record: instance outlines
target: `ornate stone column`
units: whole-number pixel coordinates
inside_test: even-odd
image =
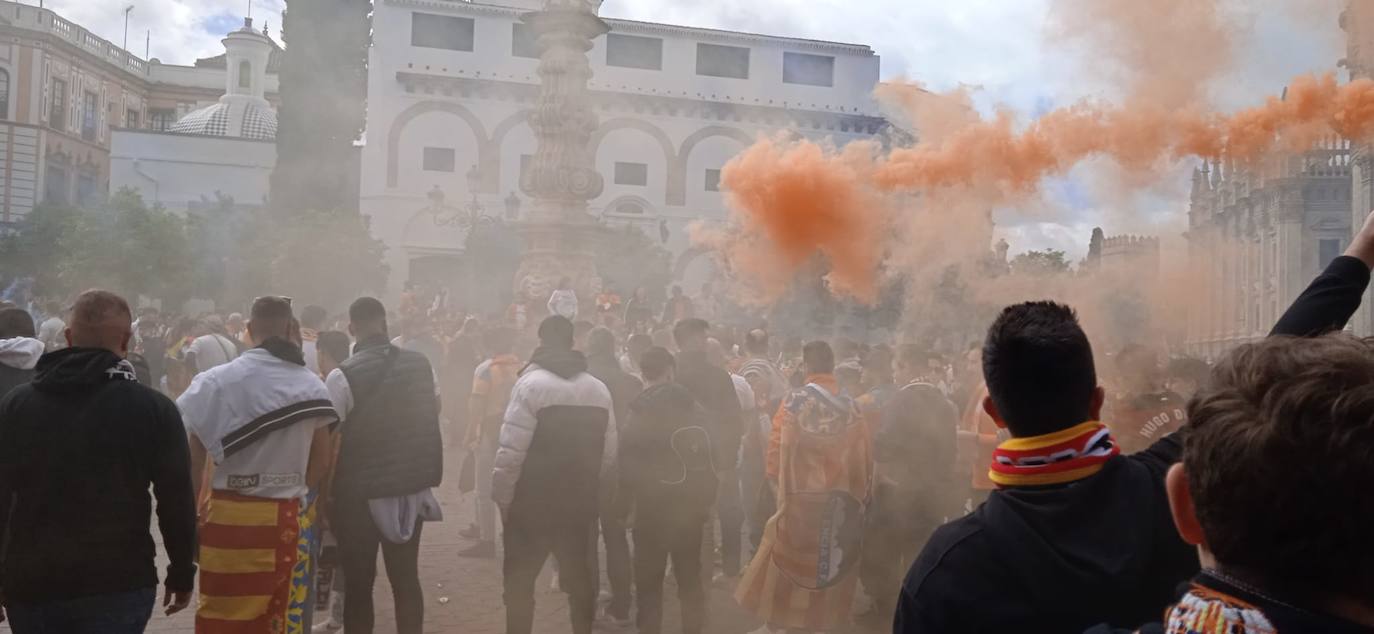
[[[547,0],[542,10],[524,14],[521,19],[533,29],[540,54],[540,92],[529,121],[538,142],[531,166],[522,177],[521,188],[532,200],[526,218],[517,226],[525,246],[516,278],[516,290],[539,302],[545,300],[562,277],[570,277],[581,300],[591,300],[596,282],[594,241],[597,224],[587,210],[589,201],[601,195],[605,182],[596,170],[590,140],[599,123],[587,95],[587,82],[593,76],[587,57],[593,40],[609,31],[609,26],[597,16],[599,0]]]

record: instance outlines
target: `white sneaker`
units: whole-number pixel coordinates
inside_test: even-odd
[[[343,629],[343,623],[337,623],[331,619],[321,623],[317,623],[312,626],[312,633],[326,633],[335,632]]]

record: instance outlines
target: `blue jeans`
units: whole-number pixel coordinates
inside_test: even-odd
[[[156,588],[146,588],[128,592],[84,597],[40,604],[10,605],[5,609],[14,634],[142,634],[149,620],[156,601]]]

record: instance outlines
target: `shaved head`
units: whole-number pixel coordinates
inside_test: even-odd
[[[132,313],[129,305],[125,299],[108,291],[93,289],[82,293],[75,302],[72,308],[70,323],[66,331],[69,344],[74,347],[102,348],[121,355],[127,352],[129,340],[132,334]]]
[[[254,300],[251,308],[247,329],[254,345],[260,345],[269,338],[276,337],[290,341],[299,339],[299,335],[293,338],[291,333],[299,331],[299,325],[293,314],[290,298],[278,296],[264,296]]]

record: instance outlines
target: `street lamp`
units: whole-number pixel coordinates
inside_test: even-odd
[[[124,28],[123,49],[127,52],[128,26],[130,14],[135,7],[132,3],[124,9]]]
[[[487,215],[483,206],[477,196],[477,190],[480,185],[481,177],[478,167],[474,165],[466,174],[467,184],[472,197],[465,209],[451,206],[445,204],[446,196],[437,184],[426,194],[430,202],[429,211],[436,227],[451,226],[465,228],[499,222],[502,220]],[[512,205],[509,196],[506,201],[506,215],[511,216]],[[515,208],[518,212],[519,203],[518,198],[515,203]]]

